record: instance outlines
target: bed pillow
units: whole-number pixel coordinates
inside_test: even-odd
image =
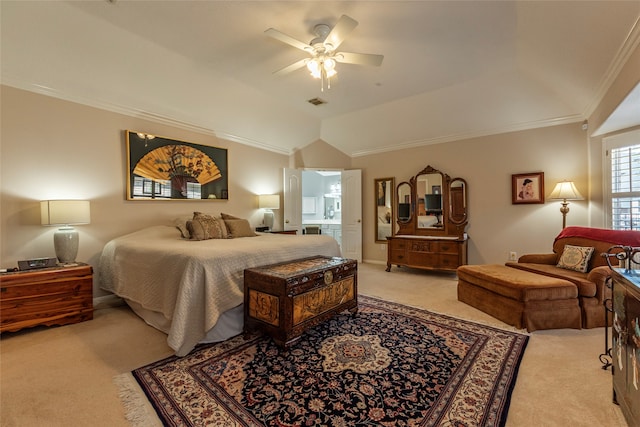
[[[187,224],[191,240],[199,240],[218,239],[223,238],[223,231],[220,222],[215,218],[209,215],[198,212],[194,212],[193,219],[189,222]]]
[[[248,221],[244,219],[224,219],[230,238],[249,237],[253,237],[257,235],[252,229]]]
[[[570,270],[582,272],[587,272],[589,261],[594,251],[594,247],[583,247],[579,246],[565,245],[561,256],[557,264],[557,267]]]

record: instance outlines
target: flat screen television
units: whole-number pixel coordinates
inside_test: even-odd
[[[404,220],[405,220],[409,219],[410,215],[410,203],[399,203],[398,206],[398,215],[399,219]]]
[[[441,194],[425,194],[425,208],[426,212],[433,213],[442,213],[442,198]]]

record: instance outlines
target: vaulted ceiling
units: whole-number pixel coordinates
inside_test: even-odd
[[[1,77],[4,84],[116,111],[204,131],[229,139],[286,154],[320,139],[353,156],[508,131],[581,121],[593,111],[640,38],[640,1],[164,1],[1,1]],[[343,13],[359,22],[339,48],[343,51],[385,55],[381,67],[339,64],[329,90],[302,69],[281,76],[273,72],[306,57],[305,52],[267,36],[264,31],[271,27],[304,42],[311,41],[315,24],[334,25]],[[327,103],[316,107],[307,101],[319,97]]]

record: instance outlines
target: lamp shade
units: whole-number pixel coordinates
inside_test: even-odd
[[[49,200],[45,201],[41,201],[41,225],[58,225],[81,224],[90,224],[90,202],[79,200]]]
[[[584,198],[576,188],[574,183],[570,181],[563,181],[556,184],[554,189],[549,196],[550,199],[565,200],[583,200]]]
[[[258,198],[259,208],[264,209],[280,209],[280,199],[279,195],[259,195]]]

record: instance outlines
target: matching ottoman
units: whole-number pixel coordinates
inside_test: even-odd
[[[525,328],[530,332],[543,329],[581,328],[581,313],[576,285],[566,280],[545,276],[497,264],[495,265],[464,265],[457,268],[458,282],[458,300],[474,307],[506,323],[521,329]]]

